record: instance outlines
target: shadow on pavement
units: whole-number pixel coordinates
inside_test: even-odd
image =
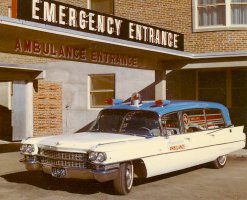
[[[93,194],[101,192],[103,193],[110,194],[114,195],[114,191],[113,186],[111,182],[101,183],[99,183],[93,180],[89,180],[67,179],[61,179],[53,178],[38,171],[25,171],[21,172],[0,176],[3,178],[7,181],[10,182],[22,184],[26,184],[41,188],[45,190],[54,191],[65,191],[70,193],[83,194]]]
[[[53,178],[50,176],[38,171],[26,171],[0,176],[9,182],[24,184],[32,185],[45,190],[54,191],[58,190],[59,191],[65,191],[70,193],[83,194],[93,194],[101,192],[106,194],[115,195],[113,184],[112,182],[99,183],[93,180],[89,180],[67,179],[61,179]],[[201,166],[191,168],[187,169],[162,175],[146,179],[142,179],[136,178],[134,181],[134,187],[138,187],[140,185],[146,184],[173,177],[203,168]]]
[[[14,152],[18,152],[20,149],[20,143],[11,143],[7,144],[0,144],[0,153],[5,153]]]

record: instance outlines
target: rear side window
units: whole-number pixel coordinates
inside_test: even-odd
[[[185,133],[188,133],[202,131],[207,129],[206,120],[205,116],[204,111],[203,109],[196,109],[192,110],[187,110],[182,112],[182,123],[183,121],[184,129]]]
[[[222,113],[219,109],[207,109],[205,110],[207,125],[208,129],[210,130],[212,129],[223,128],[225,127],[225,123]]]
[[[168,114],[167,114],[163,116],[162,116],[161,120],[163,128],[165,128],[168,135],[176,135],[181,133],[180,128],[179,117],[178,113],[170,113]]]

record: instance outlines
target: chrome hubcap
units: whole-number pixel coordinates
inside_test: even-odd
[[[220,156],[218,159],[218,161],[220,165],[224,165],[226,162],[226,160],[227,156],[225,154],[224,156]]]
[[[127,169],[126,170],[126,184],[128,185],[126,185],[128,189],[131,189],[133,182],[133,165],[128,165]]]

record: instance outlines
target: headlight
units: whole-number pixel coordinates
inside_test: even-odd
[[[98,156],[96,160],[99,162],[104,162],[107,158],[106,154],[104,153],[98,153]]]
[[[102,152],[90,152],[89,155],[89,160],[95,162],[100,162],[100,163],[105,161],[107,158],[107,157],[106,153]]]
[[[20,151],[23,153],[25,153],[27,148],[27,144],[22,144],[20,148]]]
[[[91,161],[95,161],[97,159],[98,153],[96,152],[90,152],[89,155],[89,160]]]
[[[28,154],[37,153],[36,150],[37,152],[37,148],[32,144],[22,144],[20,148],[20,151],[24,154]]]

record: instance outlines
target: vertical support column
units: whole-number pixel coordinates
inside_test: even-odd
[[[166,74],[166,70],[155,70],[155,98],[156,100],[161,99],[166,99]]]
[[[31,137],[33,136],[33,82],[27,82],[26,87],[27,87],[26,90],[26,112],[27,110],[26,115],[27,120],[26,123],[26,136]]]
[[[12,120],[13,132],[12,139],[13,141],[18,140],[24,139],[24,138],[33,136],[33,82],[18,81],[14,81],[13,88],[13,96],[12,107],[13,105],[12,114]]]

